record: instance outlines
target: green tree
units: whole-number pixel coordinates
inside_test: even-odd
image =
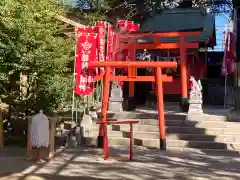
[[[156,13],[158,13],[167,8],[173,8],[181,6],[189,7],[200,7],[207,8],[215,13],[220,13],[226,10],[230,13],[232,6],[232,0],[75,0],[76,9],[81,12],[88,14],[92,12],[96,13],[96,11],[101,13],[106,19],[111,22],[116,23],[116,21],[120,19],[124,19],[133,20],[139,22],[143,21],[147,18],[150,17]],[[90,15],[89,18],[93,18]]]
[[[43,108],[51,111],[55,111],[62,107],[63,102],[69,100],[73,87],[71,69],[68,64],[74,59],[71,56],[74,49],[74,39],[64,36],[65,25],[55,19],[56,15],[65,15],[64,7],[51,0],[33,0],[29,1],[21,0],[2,0],[0,4],[0,81],[1,85],[0,89],[1,101],[6,103],[16,108],[18,107],[31,108]],[[24,84],[26,92],[23,96],[20,92],[20,73],[27,77],[27,83]]]

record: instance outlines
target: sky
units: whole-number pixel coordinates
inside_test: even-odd
[[[216,23],[216,33],[217,45],[214,49],[215,51],[219,51],[223,50],[222,45],[223,37],[224,27],[228,22],[228,16],[226,15],[219,15],[215,17]]]

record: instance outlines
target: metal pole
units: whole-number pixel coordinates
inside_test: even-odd
[[[227,98],[227,73],[225,76],[225,83],[224,87],[225,85],[224,89],[225,87],[224,92],[224,108],[226,108]]]

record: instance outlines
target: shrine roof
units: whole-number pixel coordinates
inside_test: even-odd
[[[186,37],[185,40],[189,42],[194,41],[208,42],[209,41],[213,38],[215,38],[215,16],[212,14],[208,13],[202,9],[198,8],[176,8],[174,9],[168,10],[164,10],[164,11],[148,19],[143,23],[141,25],[140,32],[151,32],[155,33],[160,32],[170,32],[193,31],[201,31],[201,33],[199,37]],[[176,42],[179,40],[176,38],[161,38],[161,42]]]

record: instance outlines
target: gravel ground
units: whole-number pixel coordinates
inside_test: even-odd
[[[67,149],[60,151],[56,157],[50,161],[36,165],[33,161],[28,161],[24,158],[25,153],[24,149],[15,148],[0,150],[0,180],[80,180],[102,180],[155,180],[162,179],[185,180],[240,180],[240,158],[239,154],[218,153],[214,152],[209,153],[190,151],[186,152],[178,151],[165,152],[157,150],[151,150],[143,148],[134,147],[134,161],[118,161],[114,158],[106,161],[102,161],[102,151],[100,150],[89,148]],[[117,146],[110,148],[111,155],[115,157],[121,155],[128,155],[128,150]]]

